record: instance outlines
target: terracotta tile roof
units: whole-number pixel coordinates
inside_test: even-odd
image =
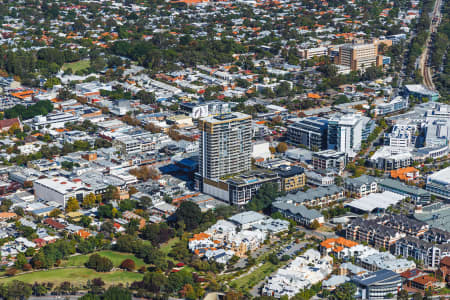
[[[412,281],[419,284],[424,285],[426,285],[431,283],[438,282],[436,281],[438,280],[433,277],[426,275],[424,275],[413,279]]]
[[[450,266],[450,256],[447,256],[443,258],[440,263],[443,265],[448,266]]]
[[[17,118],[12,118],[14,119],[10,119],[0,120],[0,129],[5,128],[11,127],[12,125],[16,124],[20,126],[20,120]]]

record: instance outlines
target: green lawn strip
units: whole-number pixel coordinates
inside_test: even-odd
[[[143,260],[136,257],[132,254],[123,253],[109,250],[95,252],[102,256],[109,258],[113,263],[116,268],[126,259],[132,259],[135,263],[137,269],[141,267],[146,265]],[[68,260],[63,262],[62,266],[83,266],[88,261],[90,254],[85,255],[79,255],[71,256]]]
[[[160,247],[160,251],[164,253],[166,256],[170,252],[172,248],[179,240],[179,238],[177,237],[175,237],[171,239],[166,243],[161,245]]]
[[[250,289],[257,284],[267,276],[282,266],[280,265],[274,265],[270,262],[266,262],[260,267],[250,273],[250,274],[234,280],[235,281],[232,281],[230,286],[235,288],[239,290],[243,290]]]
[[[66,269],[56,269],[45,271],[39,271],[0,279],[0,283],[5,283],[17,280],[32,284],[35,282],[51,282],[57,284],[67,281],[77,285],[85,284],[89,280],[96,278],[101,278],[106,284],[131,283],[135,281],[142,280],[144,274],[122,271],[118,271],[105,273],[97,272],[91,269],[83,268],[68,268]]]
[[[89,68],[90,64],[90,61],[88,60],[81,60],[79,61],[70,63],[66,63],[62,66],[62,70],[64,71],[70,68],[71,68],[73,73],[78,72],[76,71],[83,70]]]

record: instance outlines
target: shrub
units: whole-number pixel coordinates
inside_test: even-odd
[[[136,266],[134,261],[131,259],[126,259],[120,264],[120,268],[123,269],[128,270],[126,271],[131,271],[135,270]]]

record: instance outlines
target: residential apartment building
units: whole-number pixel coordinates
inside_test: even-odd
[[[225,176],[231,174],[236,174],[250,169],[252,148],[251,141],[251,116],[237,112],[235,113],[225,114],[204,118],[199,120],[199,128],[201,132],[199,151],[199,173],[201,177],[216,181]]]
[[[279,212],[285,217],[293,220],[300,224],[305,226],[309,226],[315,221],[322,225],[325,221],[324,217],[319,211],[314,209],[310,209],[302,205],[297,205],[280,201],[281,202],[275,202],[271,205],[274,212]]]
[[[406,258],[411,257],[419,261],[423,262],[424,265],[430,268],[435,268],[439,267],[440,262],[443,257],[450,256],[450,244],[435,244],[422,240],[412,237],[407,236],[400,240],[396,242],[395,247],[395,255],[400,255]]]
[[[312,163],[315,169],[336,169],[341,171],[345,168],[346,164],[346,157],[345,153],[332,150],[323,150],[325,151],[316,152],[312,154]]]
[[[344,189],[334,185],[326,187],[319,187],[314,189],[310,189],[305,192],[301,191],[295,193],[291,193],[281,197],[276,198],[275,201],[288,203],[296,205],[314,206],[318,206],[323,207],[341,200],[344,199]]]
[[[274,172],[280,177],[281,187],[282,192],[291,192],[296,191],[300,189],[305,186],[306,182],[306,177],[304,169],[300,167],[296,166],[289,166],[285,165],[280,167]]]
[[[347,178],[345,181],[345,189],[351,194],[355,194],[358,198],[363,197],[369,195],[369,194],[377,192],[378,188],[378,184],[376,178],[367,175],[363,175],[357,178]]]
[[[328,120],[323,118],[315,117],[308,117],[300,120],[289,126],[288,125],[287,137],[290,142],[297,145],[302,145],[306,147],[311,150],[322,150],[327,149],[327,136]]]
[[[370,220],[356,219],[349,223],[345,231],[346,233],[346,239],[357,241],[364,242],[377,248],[390,249],[397,241],[406,236],[407,235],[385,225],[381,224],[375,220]]]
[[[417,129],[415,125],[405,124],[395,124],[392,129],[390,133],[385,133],[384,138],[384,144],[391,147],[407,149],[414,147],[416,139],[416,133]]]

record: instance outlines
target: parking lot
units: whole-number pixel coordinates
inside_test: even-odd
[[[298,254],[298,253],[301,249],[305,247],[306,243],[306,242],[297,243],[293,242],[292,242],[287,245],[287,246],[283,248],[279,251],[277,252],[277,256],[279,259],[285,255],[292,257]]]

